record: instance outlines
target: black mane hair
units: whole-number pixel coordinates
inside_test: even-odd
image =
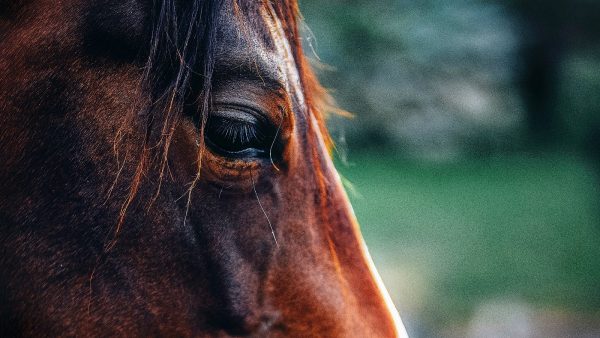
[[[149,47],[140,86],[138,101],[135,109],[131,110],[115,140],[115,152],[118,157],[118,150],[123,142],[133,140],[140,146],[136,169],[132,177],[128,195],[121,208],[113,239],[107,246],[107,251],[114,245],[130,205],[135,198],[147,171],[158,170],[158,184],[151,205],[158,196],[166,168],[169,149],[175,130],[185,112],[191,114],[194,121],[198,123],[198,147],[197,174],[190,187],[190,193],[200,174],[201,160],[204,147],[204,130],[210,106],[212,77],[214,65],[214,54],[218,14],[223,5],[223,0],[193,0],[187,1],[165,0],[154,0],[151,15],[152,28],[150,32]],[[138,140],[132,136],[143,130],[143,140]],[[115,182],[119,180],[121,169],[119,168]],[[119,166],[125,165],[126,159]]]
[[[147,100],[147,109],[144,113],[146,128],[145,144],[152,142],[152,134],[155,130],[160,132],[154,146],[161,146],[164,155],[166,155],[174,127],[182,113],[184,105],[190,101],[198,107],[196,113],[199,121],[205,121],[209,104],[214,61],[213,57],[215,42],[215,25],[222,1],[193,0],[184,2],[172,0],[155,0],[153,8],[153,25],[151,35],[149,55],[145,65],[141,89]]]

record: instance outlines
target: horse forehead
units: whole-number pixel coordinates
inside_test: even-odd
[[[217,64],[226,64],[230,66],[243,65],[250,65],[267,78],[277,80],[296,101],[300,107],[304,107],[304,95],[301,84],[299,73],[292,48],[283,28],[282,19],[278,17],[269,1],[261,2],[257,1],[252,5],[246,6],[241,13],[232,6],[226,6],[220,14],[217,26],[215,60]]]

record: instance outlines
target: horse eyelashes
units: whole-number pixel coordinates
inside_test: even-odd
[[[206,127],[205,133],[208,145],[222,155],[236,157],[257,157],[266,153],[270,147],[270,143],[273,139],[274,135],[270,135],[269,126],[255,118],[248,118],[244,120],[223,116],[211,116]]]
[[[223,120],[216,128],[215,132],[222,136],[233,144],[237,144],[242,145],[249,144],[262,141],[264,139],[264,135],[259,129],[254,126],[247,123],[242,123]]]

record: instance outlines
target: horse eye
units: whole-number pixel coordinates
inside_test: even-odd
[[[219,111],[212,114],[208,119],[205,131],[205,139],[208,146],[214,151],[224,156],[237,158],[248,157],[263,157],[269,154],[270,149],[275,140],[275,136],[269,123],[248,112],[231,110],[233,111]]]

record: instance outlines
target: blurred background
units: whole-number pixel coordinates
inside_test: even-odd
[[[377,1],[301,0],[300,5],[305,19],[304,44],[324,85],[329,88],[341,107],[355,114],[353,119],[331,116],[328,123],[337,146],[335,158],[374,260],[412,337],[600,337],[600,0],[513,0],[509,1],[457,0],[381,0]]]

